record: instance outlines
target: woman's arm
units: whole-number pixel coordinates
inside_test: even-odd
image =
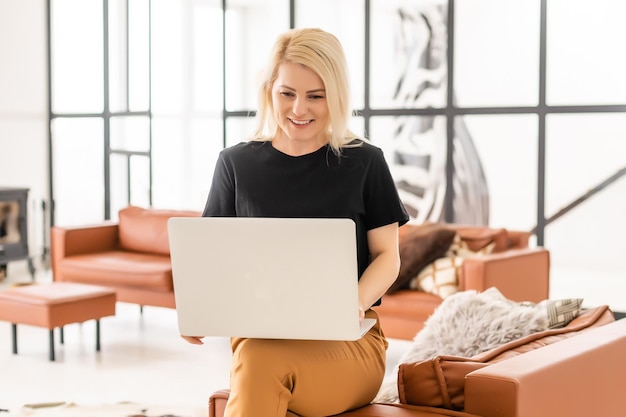
[[[400,261],[398,241],[398,223],[393,223],[388,225],[379,227],[371,230],[367,232],[368,245],[371,256],[371,262],[361,277],[359,284],[359,297],[360,317],[363,318],[364,311],[369,309],[378,299],[382,297],[398,276],[400,265]]]

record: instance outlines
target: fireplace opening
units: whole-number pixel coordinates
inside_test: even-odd
[[[19,243],[21,239],[21,234],[19,226],[19,202],[15,201],[4,202],[0,201],[0,244]]]
[[[27,225],[28,225],[27,211],[28,195],[28,189],[18,188],[6,188],[0,187],[0,279],[3,279],[7,273],[7,264],[12,261],[21,260],[27,260],[30,274],[34,282],[35,277],[34,274],[35,270],[29,250]]]

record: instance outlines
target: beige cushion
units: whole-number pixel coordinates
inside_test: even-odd
[[[496,241],[486,242],[490,239],[482,240],[480,244],[473,245],[471,249],[466,241],[462,240],[460,235],[457,233],[454,238],[453,242],[444,256],[435,260],[424,268],[410,281],[409,286],[412,289],[435,294],[443,298],[458,292],[461,271],[463,263],[466,258],[492,253],[496,246]]]
[[[582,298],[578,298],[574,299],[552,300],[543,301],[538,305],[543,305],[547,310],[549,321],[549,328],[560,328],[566,326],[571,321],[578,316],[583,300]]]
[[[443,299],[459,291],[459,282],[461,270],[464,258],[453,255],[449,255],[438,259],[426,267],[414,278],[410,282],[410,288],[416,290],[422,291],[438,295]]]
[[[401,265],[398,277],[386,293],[390,294],[402,289],[408,289],[410,280],[414,278],[419,271],[432,262],[446,253],[452,243],[456,233],[446,225],[439,223],[425,223],[427,224],[417,225],[406,224],[399,229],[399,249],[401,261]]]

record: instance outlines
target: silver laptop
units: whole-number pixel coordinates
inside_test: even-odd
[[[376,323],[374,319],[366,319],[360,326],[358,318],[357,264],[355,223],[349,219],[239,218],[215,217],[173,217],[168,220],[168,227],[177,315],[180,334],[184,335],[323,340],[355,340],[361,337]]]

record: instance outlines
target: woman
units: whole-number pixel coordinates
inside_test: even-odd
[[[395,280],[399,270],[398,227],[408,220],[381,150],[360,139],[347,128],[351,113],[346,63],[341,43],[332,35],[319,29],[296,29],[281,35],[274,46],[270,61],[260,87],[258,120],[259,125],[254,139],[223,150],[218,160],[203,216],[352,218],[357,226],[359,277],[359,317],[377,318],[376,313],[369,308],[380,303],[380,298]],[[227,417],[272,417],[289,415],[328,416],[368,404],[377,393],[384,375],[387,343],[378,323],[358,341],[323,341],[232,338],[231,393],[225,413]],[[182,336],[191,343],[203,343],[199,337]]]

